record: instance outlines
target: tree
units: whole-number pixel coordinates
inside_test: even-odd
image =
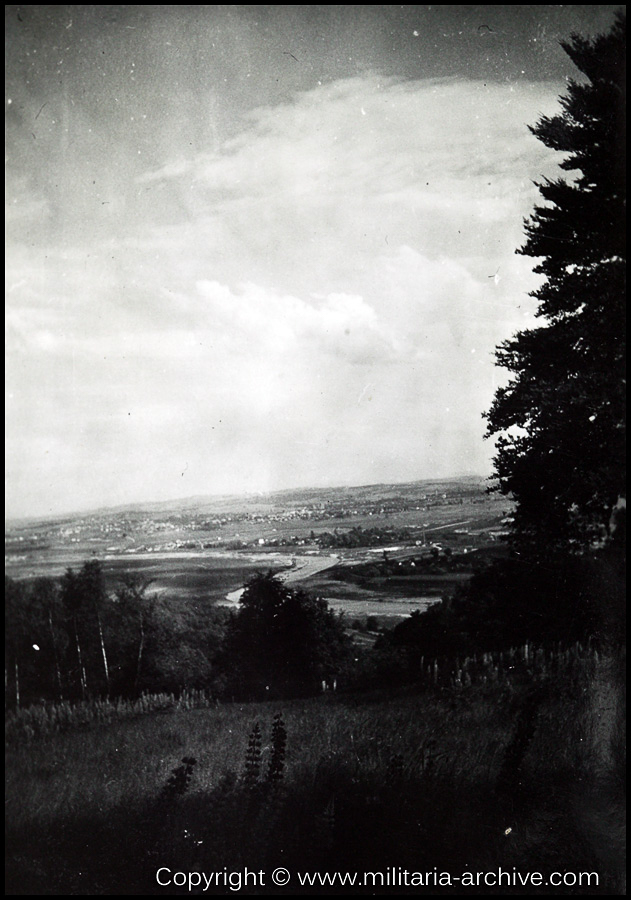
[[[138,634],[133,679],[131,689],[133,696],[138,696],[139,686],[147,634],[147,628],[151,621],[155,605],[155,596],[147,597],[146,592],[152,581],[134,573],[125,573],[122,577],[122,585],[116,592],[116,598],[124,622],[131,620],[137,623]]]
[[[85,615],[84,600],[80,577],[74,572],[72,568],[68,568],[61,579],[61,598],[70,623],[76,658],[76,666],[72,668],[77,672],[81,699],[85,699],[87,692],[87,679],[84,655],[81,639],[80,624]]]
[[[537,183],[543,202],[526,223],[526,244],[517,252],[538,259],[534,271],[546,277],[541,287],[532,294],[538,301],[539,327],[524,331],[498,346],[497,363],[513,375],[507,386],[498,390],[488,414],[487,437],[499,435],[494,463],[500,490],[517,500],[512,542],[522,555],[540,558],[551,553],[578,554],[613,541],[617,510],[626,494],[625,467],[625,268],[624,217],[625,204],[624,95],[626,21],[620,14],[609,33],[590,40],[575,35],[561,45],[585,78],[568,82],[567,94],[560,98],[561,113],[543,118],[530,131],[548,147],[567,154],[559,166],[575,177]]]
[[[59,700],[63,700],[64,693],[61,666],[61,651],[66,647],[67,637],[62,626],[63,612],[59,585],[55,579],[47,577],[40,577],[34,581],[31,588],[32,606],[38,615],[40,632],[46,636],[46,643],[42,648],[42,652],[47,644],[47,651],[41,654],[54,673],[53,680],[53,695]]]
[[[348,654],[350,644],[340,616],[335,614],[324,600],[310,597],[305,591],[292,589],[269,572],[255,575],[247,583],[241,599],[241,606],[230,622],[223,648],[221,663],[229,691],[242,697],[261,698],[302,696],[317,692],[322,681],[331,679],[338,675]]]
[[[108,658],[105,645],[102,616],[108,605],[108,600],[102,563],[97,560],[90,560],[85,562],[77,574],[69,567],[61,580],[61,599],[70,621],[76,657],[76,665],[81,697],[85,698],[88,691],[88,672],[90,672],[90,689],[94,690],[104,685],[106,694],[110,695],[110,679]],[[89,663],[97,654],[100,658],[100,666]],[[101,667],[104,677],[101,679]]]
[[[453,596],[432,605],[423,612],[416,611],[379,638],[376,649],[395,649],[407,659],[409,674],[416,678],[419,672],[419,660],[423,657],[467,655],[494,650],[509,649],[530,640],[540,645],[548,643],[573,642],[594,635],[600,625],[600,611],[590,583],[574,559],[557,560],[553,567],[532,565],[529,561],[516,558],[502,559],[476,573],[467,584],[458,587]]]
[[[14,706],[19,709],[21,702],[21,689],[23,661],[29,641],[30,626],[26,587],[23,582],[17,582],[5,575],[5,702],[11,702],[11,693]]]
[[[107,604],[108,600],[105,585],[105,578],[102,563],[97,560],[90,560],[85,562],[79,574],[81,590],[84,595],[86,605],[91,605],[96,619],[101,657],[103,664],[107,697],[110,693],[110,677],[108,660],[103,633],[102,613]]]

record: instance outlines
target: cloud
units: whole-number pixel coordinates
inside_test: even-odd
[[[204,313],[212,326],[233,341],[237,348],[247,354],[295,352],[323,352],[336,355],[338,359],[350,362],[370,362],[376,364],[393,356],[394,348],[387,323],[379,321],[375,312],[360,296],[340,293],[332,293],[323,298],[306,300],[291,296],[274,294],[252,283],[241,284],[235,292],[215,281],[199,281],[195,287],[205,302]]]
[[[190,160],[171,163],[141,176],[140,181],[181,181],[184,188],[194,185],[197,192],[205,192],[208,208],[225,212],[244,201],[250,204],[260,200],[278,213],[288,201],[303,216],[330,203],[337,205],[343,196],[350,205],[405,203],[408,209],[457,211],[460,203],[473,204],[478,215],[497,215],[504,209],[498,203],[514,196],[515,180],[525,187],[530,175],[547,155],[525,127],[556,106],[545,86],[519,85],[445,80],[397,83],[374,76],[344,80],[298,95],[293,103],[252,112],[248,128],[213,153],[203,153]]]
[[[556,91],[545,85],[442,81],[414,81],[399,83],[373,76],[342,80],[298,95],[289,103],[252,112],[243,131],[214,152],[200,154],[147,172],[141,177],[154,183],[159,217],[170,215],[171,224],[154,223],[152,239],[169,244],[180,265],[193,257],[206,263],[206,272],[200,267],[194,280],[213,278],[228,284],[250,281],[293,294],[357,293],[372,301],[362,279],[376,257],[406,245],[429,258],[496,261],[493,273],[522,241],[522,218],[529,213],[536,198],[535,179],[557,171],[553,156],[525,127],[556,108]]]
[[[186,175],[192,171],[193,165],[191,161],[181,159],[177,161],[169,162],[156,171],[143,173],[135,178],[138,184],[145,185]]]
[[[555,107],[556,88],[449,81],[403,82],[368,76],[342,80],[299,94],[285,103],[252,111],[240,133],[212,152],[173,155],[128,181],[115,197],[116,217],[99,212],[95,225],[57,245],[14,241],[8,267],[8,472],[13,505],[32,508],[45,496],[58,508],[72,485],[82,503],[306,484],[396,480],[487,468],[491,448],[482,442],[482,411],[488,407],[498,378],[492,359],[495,345],[532,320],[533,303],[526,295],[536,284],[529,261],[513,253],[522,241],[522,221],[536,197],[532,179],[555,171],[554,159],[525,128]]]

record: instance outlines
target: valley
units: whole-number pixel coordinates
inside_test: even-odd
[[[151,582],[150,591],[156,595],[219,605],[236,605],[243,584],[256,572],[270,570],[324,598],[333,609],[361,619],[367,616],[402,617],[451,593],[487,560],[506,552],[502,537],[510,520],[511,502],[498,494],[488,494],[485,479],[471,477],[401,484],[285,491],[266,495],[202,498],[101,510],[67,517],[9,523],[6,530],[5,573],[13,579],[61,576],[67,568],[79,568],[86,559],[101,560],[109,589],[114,591],[126,572]]]

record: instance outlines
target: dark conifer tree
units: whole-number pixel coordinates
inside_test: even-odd
[[[538,300],[539,327],[519,333],[498,347],[496,361],[513,375],[508,385],[498,391],[488,415],[488,436],[498,435],[495,469],[501,492],[513,495],[517,503],[513,541],[520,554],[579,553],[612,541],[621,498],[625,497],[625,242],[624,238],[625,182],[624,124],[626,21],[620,14],[610,32],[591,40],[573,34],[562,46],[583,76],[569,82],[558,115],[542,118],[531,130],[546,146],[566,154],[560,166],[572,176],[537,184],[543,201],[526,223],[527,241],[519,252],[538,260],[534,271],[546,276],[542,286],[531,295]]]

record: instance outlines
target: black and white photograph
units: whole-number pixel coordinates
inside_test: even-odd
[[[140,5],[121,6],[7,5],[5,19],[5,887],[7,895],[625,895],[626,263],[626,7],[615,5],[384,6]]]

